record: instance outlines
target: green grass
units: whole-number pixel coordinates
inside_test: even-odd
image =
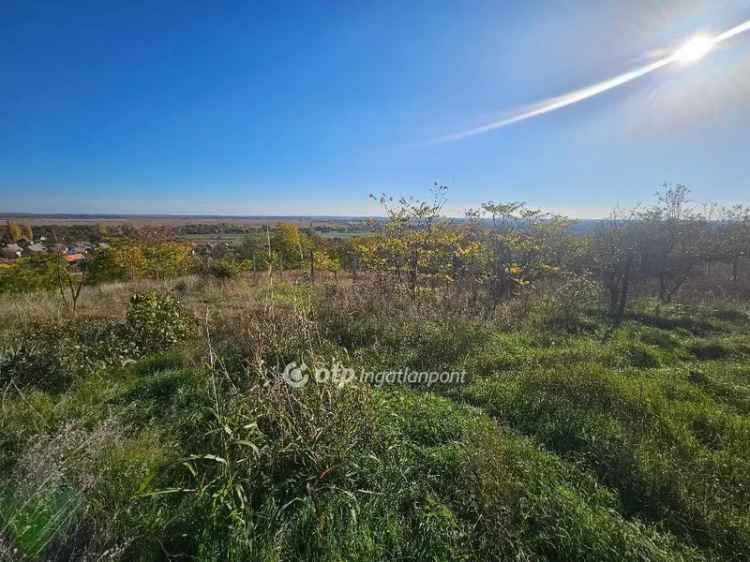
[[[194,283],[184,289],[184,308],[173,318],[194,317],[184,331],[177,322],[165,336],[158,324],[138,323],[138,346],[125,345],[133,338],[122,317],[100,315],[96,329],[84,321],[55,333],[57,319],[34,319],[54,333],[17,356],[13,330],[2,337],[3,367],[12,366],[13,377],[3,379],[0,443],[0,555],[10,547],[19,560],[321,560],[614,560],[746,560],[750,558],[750,343],[748,314],[738,308],[678,305],[634,311],[615,331],[590,307],[561,319],[549,302],[512,323],[460,312],[438,299],[379,294],[374,288],[309,287],[276,282],[273,288],[236,282],[219,288]],[[291,360],[319,366],[333,359],[367,370],[412,369],[467,370],[466,385],[422,387],[311,384],[294,390],[268,371]],[[154,354],[150,342],[164,341]]]

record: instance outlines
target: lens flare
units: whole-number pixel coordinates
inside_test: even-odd
[[[673,56],[676,61],[683,63],[687,63],[694,62],[702,58],[714,47],[715,41],[714,39],[706,36],[697,36],[689,41],[677,50]]]
[[[437,144],[456,141],[478,135],[570,106],[641,77],[673,63],[685,64],[697,61],[702,58],[717,45],[742,33],[750,31],[750,20],[712,37],[704,35],[697,36],[690,40],[672,54],[652,63],[590,86],[583,88],[518,109],[502,119],[464,131],[436,138],[426,144]]]

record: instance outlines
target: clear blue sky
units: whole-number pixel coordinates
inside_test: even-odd
[[[525,200],[532,205],[581,217],[603,216],[613,205],[629,206],[648,199],[662,181],[688,183],[695,200],[750,203],[750,32],[734,38],[696,64],[673,65],[581,103],[492,132],[445,144],[429,144],[429,140],[492,121],[519,107],[603,80],[644,64],[698,32],[717,33],[750,19],[748,0],[588,0],[409,3],[405,2],[37,2],[5,0],[0,6],[0,211],[267,214],[374,214],[378,210],[367,198],[370,191],[424,196],[434,180],[449,185],[451,214],[487,200]]]

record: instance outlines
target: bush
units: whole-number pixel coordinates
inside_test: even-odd
[[[60,265],[56,257],[49,255],[36,255],[30,257],[22,258],[12,265],[0,268],[0,294],[7,293],[21,293],[35,291],[46,291],[55,290],[58,286],[58,269]]]
[[[573,333],[591,331],[597,326],[586,317],[587,309],[591,308],[600,298],[600,292],[596,283],[586,277],[573,274],[567,274],[562,282],[544,291],[539,291],[532,310],[531,319],[539,328],[546,328],[561,332]]]
[[[144,294],[135,294],[131,297],[126,322],[114,321],[102,322],[89,320],[44,324],[33,324],[4,342],[4,349],[0,350],[0,384],[5,385],[12,381],[19,387],[30,386],[41,390],[57,392],[67,389],[77,376],[89,375],[103,368],[118,367],[150,353],[163,352],[182,342],[189,333],[191,325],[177,298],[171,294],[151,292]],[[143,372],[183,366],[181,356],[173,354],[161,354],[139,366]]]
[[[174,294],[151,291],[147,293],[137,293],[132,295],[130,299],[126,324],[132,340],[142,353],[151,353],[165,350],[183,341],[189,332],[189,320],[182,308],[180,300]]]
[[[231,280],[237,278],[240,272],[240,268],[238,264],[228,259],[218,259],[210,262],[207,266],[205,271],[210,276],[223,281]]]
[[[73,380],[73,369],[70,361],[66,361],[66,354],[70,360],[75,351],[74,347],[66,342],[62,333],[56,326],[37,327],[34,334],[27,333],[20,335],[19,339],[4,354],[0,354],[0,386],[4,386],[12,382],[20,387],[30,386],[47,391],[60,391],[66,388]]]

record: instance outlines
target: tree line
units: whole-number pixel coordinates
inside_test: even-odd
[[[76,274],[86,284],[147,278],[164,279],[195,273],[227,279],[249,271],[257,275],[298,270],[313,282],[321,272],[332,273],[335,279],[343,269],[356,281],[363,276],[374,280],[381,288],[406,287],[416,298],[422,289],[464,295],[471,305],[490,311],[500,303],[525,295],[542,284],[573,278],[595,282],[601,289],[609,314],[621,320],[634,293],[646,291],[663,303],[670,303],[693,279],[717,277],[720,269],[733,287],[743,287],[743,264],[750,254],[750,209],[740,205],[728,208],[709,205],[699,209],[690,203],[688,187],[663,184],[652,204],[627,211],[617,211],[584,234],[574,230],[575,220],[528,207],[524,202],[485,202],[475,209],[469,209],[462,221],[442,216],[448,188],[435,183],[429,200],[370,196],[382,205],[386,219],[370,221],[368,235],[349,238],[321,238],[316,232],[299,228],[296,224],[282,223],[247,233],[238,244],[217,243],[196,248],[175,238],[172,228],[119,229],[115,233],[99,227],[96,235],[110,245],[94,252]],[[58,287],[60,267],[68,267],[54,256],[33,256],[0,271],[0,293]],[[23,235],[23,229],[14,225],[12,235]]]
[[[491,308],[502,302],[521,296],[544,282],[554,283],[572,276],[598,283],[603,292],[608,312],[616,319],[622,319],[631,298],[637,291],[650,293],[662,303],[669,303],[692,280],[714,276],[718,280],[717,266],[729,267],[731,284],[739,289],[742,264],[750,254],[750,209],[741,205],[727,208],[709,205],[698,211],[689,201],[689,189],[683,185],[662,185],[653,204],[623,212],[615,212],[586,233],[575,233],[571,219],[529,208],[522,202],[485,202],[478,208],[467,211],[465,219],[457,222],[441,217],[448,188],[435,184],[432,199],[424,201],[403,197],[397,201],[384,195],[374,198],[381,203],[388,217],[377,236],[355,239],[352,248],[362,268],[373,272],[385,283],[403,283],[416,294],[427,278],[427,285],[469,294],[472,301]]]

